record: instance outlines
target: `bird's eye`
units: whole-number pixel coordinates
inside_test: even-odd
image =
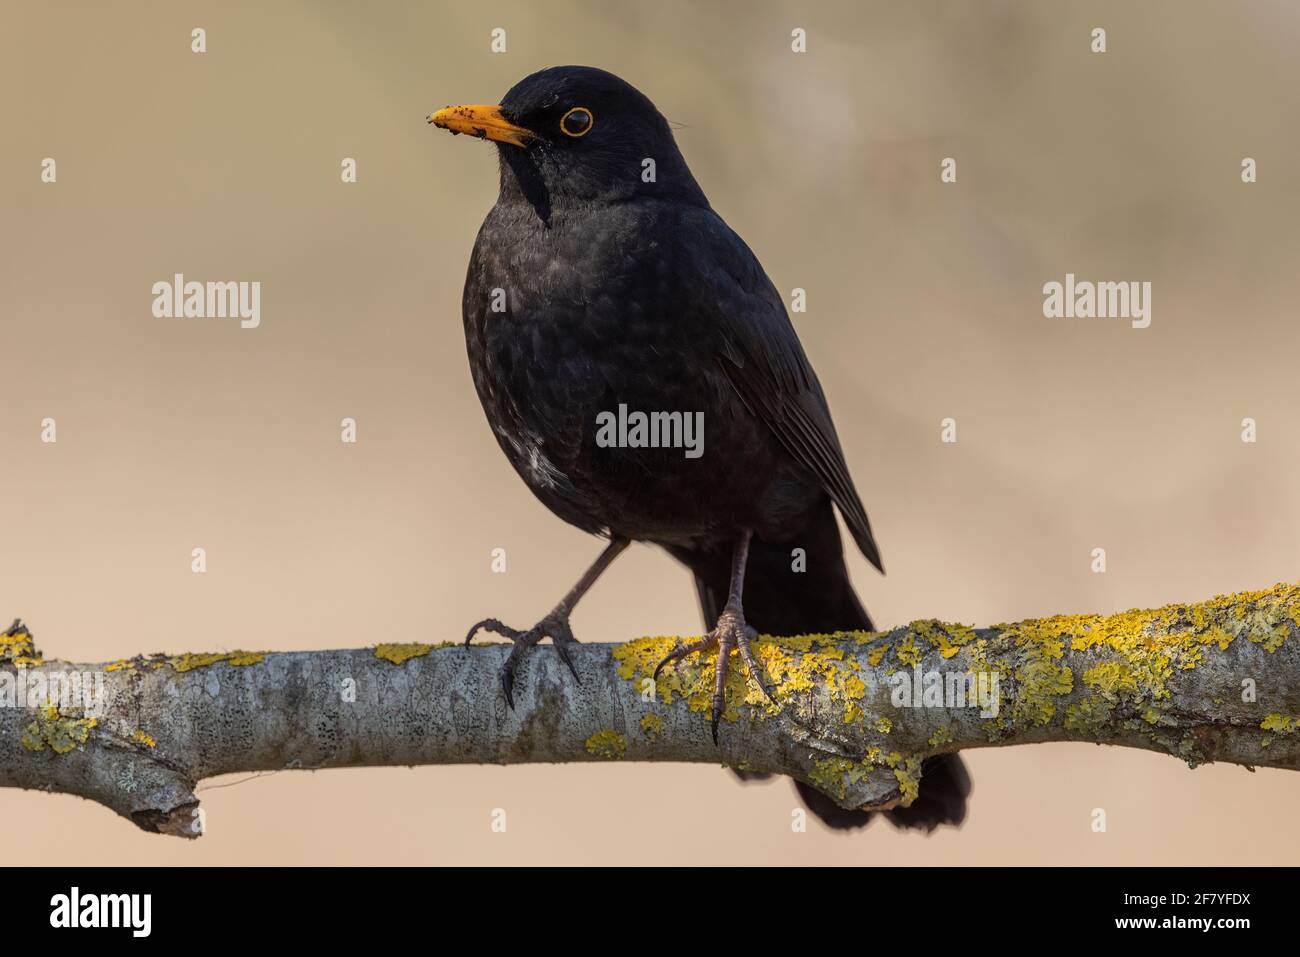
[[[571,137],[581,137],[587,134],[593,126],[594,118],[589,110],[580,107],[569,110],[560,120],[560,127],[563,133]]]

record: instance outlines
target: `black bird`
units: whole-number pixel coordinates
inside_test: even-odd
[[[477,235],[463,293],[463,318],[472,379],[500,447],[530,489],[561,519],[610,541],[594,564],[543,620],[524,631],[490,618],[474,626],[509,637],[515,644],[502,672],[503,691],[513,707],[514,673],[522,654],[546,636],[572,671],[570,612],[607,566],[634,540],[659,544],[693,571],[709,634],[668,654],[660,668],[696,651],[719,649],[712,726],[716,742],[730,650],[737,649],[751,676],[768,690],[749,646],[757,632],[782,635],[874,628],[849,582],[833,507],[838,509],[862,554],[884,572],[866,514],[849,474],[823,392],[777,292],[752,251],[710,206],[674,141],[668,123],[647,97],[615,75],[588,66],[544,69],[518,82],[498,105],[450,106],[428,117],[438,127],[496,141],[500,163],[500,194]],[[931,761],[924,769],[921,796],[908,808],[885,812],[899,826],[930,828],[963,821],[969,781],[958,758]],[[670,447],[636,447],[601,440],[600,416],[659,413]],[[870,815],[841,809],[813,789],[798,785],[813,811],[834,827],[861,826]],[[703,448],[680,448],[701,412]],[[792,571],[794,548],[804,549],[806,571]]]

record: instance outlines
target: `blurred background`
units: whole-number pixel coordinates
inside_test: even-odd
[[[752,246],[780,290],[807,289],[808,311],[793,318],[824,385],[890,574],[880,578],[855,551],[848,556],[860,594],[881,625],[927,616],[974,623],[1193,600],[1300,577],[1300,379],[1296,376],[1300,126],[1295,123],[1300,10],[1293,2],[998,2],[610,3],[11,3],[0,6],[0,357],[0,616],[26,618],[46,655],[88,662],[153,651],[316,648],[455,639],[485,614],[525,627],[551,608],[601,546],[548,514],[512,472],[487,428],[466,367],[459,302],[470,245],[498,187],[494,148],[427,128],[425,114],[451,102],[496,102],[517,79],[549,64],[584,63],[616,71],[656,101],[712,204]],[[78,798],[0,789],[6,860],[15,863],[1296,863],[1300,774],[1222,766],[1191,770],[1168,757],[1080,743],[968,752],[975,788],[966,827],[923,837],[876,824],[861,834],[791,833],[788,784],[744,786],[710,766],[601,765],[336,770],[206,782],[207,836],[194,844],[152,836]],[[579,639],[604,642],[700,629],[690,577],[661,553],[640,545],[614,565],[573,617]],[[261,328],[244,331],[235,320],[154,319],[151,286],[179,271],[191,279],[261,281]],[[1151,281],[1153,324],[1043,318],[1043,283],[1079,279]],[[342,417],[357,418],[359,443],[339,442]],[[940,443],[942,418],[956,418],[958,443]],[[1106,28],[1108,53],[1090,52],[1092,28]],[[1242,158],[1257,160],[1259,182],[1241,183]],[[941,184],[939,163],[957,159],[957,183]],[[194,547],[207,549],[208,573],[190,572]],[[491,549],[506,548],[508,572],[492,574]],[[57,420],[57,444],[39,441],[43,418]],[[1242,418],[1258,421],[1258,443],[1241,442]],[[358,182],[341,183],[342,158],[356,158]],[[807,30],[807,53],[790,52],[793,28]],[[43,158],[57,160],[57,183],[40,182]],[[489,829],[495,807],[510,815],[506,834]],[[507,53],[489,52],[495,27],[506,29]],[[206,30],[207,53],[191,53],[193,28]],[[1106,574],[1089,570],[1096,547],[1107,549]],[[1106,809],[1108,831],[1092,832],[1092,809]]]

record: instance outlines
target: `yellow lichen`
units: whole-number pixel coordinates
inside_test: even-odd
[[[900,789],[900,805],[906,807],[914,801],[919,792],[922,758],[918,756],[905,757],[896,750],[885,755],[878,746],[870,746],[862,760],[858,761],[842,756],[814,760],[807,778],[810,784],[828,796],[841,801],[846,798],[850,786],[858,784],[874,772],[884,769],[892,771]]]
[[[915,635],[921,646],[938,650],[944,660],[954,657],[965,646],[976,639],[975,631],[968,626],[931,619],[913,622],[909,627],[909,633]]]
[[[1016,670],[1015,677],[1018,683],[1018,693],[1015,698],[1012,712],[1013,718],[1029,720],[1033,725],[1045,725],[1055,717],[1057,708],[1055,699],[1068,694],[1073,690],[1073,671],[1068,667],[1046,660],[1030,658]]]
[[[1103,729],[1110,720],[1113,710],[1111,703],[1100,697],[1085,697],[1067,705],[1064,724],[1067,729],[1093,734]]]
[[[833,798],[843,800],[847,793],[846,776],[853,772],[857,766],[856,762],[846,758],[835,757],[815,761],[809,775],[809,783],[818,790]]]
[[[43,658],[36,652],[30,631],[19,621],[15,621],[8,629],[0,633],[0,662],[12,664],[17,668],[35,667],[43,663]]]
[[[592,735],[586,740],[585,745],[587,752],[603,759],[620,759],[625,756],[627,749],[627,742],[623,735],[611,730],[603,730]]]
[[[390,662],[399,665],[410,659],[427,655],[434,649],[434,645],[419,643],[389,643],[377,645],[374,650],[376,657]]]
[[[981,724],[991,742],[1020,729],[1058,722],[1081,736],[1097,739],[1109,730],[1139,731],[1149,736],[1178,723],[1170,712],[1175,676],[1202,667],[1243,638],[1272,655],[1300,630],[1300,586],[1283,583],[1268,589],[1223,596],[1195,604],[1173,604],[1150,610],[1129,610],[1110,615],[1082,614],[1053,616],[979,630],[927,619],[889,633],[812,635],[776,640],[764,637],[754,643],[755,656],[782,705],[816,690],[838,705],[844,723],[887,735],[893,724],[874,709],[866,694],[883,692],[866,669],[874,669],[878,680],[901,670],[963,657],[962,667],[977,674],[994,673],[999,680],[998,716]],[[658,698],[669,706],[680,699],[691,712],[709,713],[713,697],[716,651],[692,655],[664,670],[655,685]],[[845,793],[847,777],[883,767],[909,775],[908,758],[895,751],[884,757],[878,752],[863,759],[837,758],[819,762],[810,777],[832,795]],[[768,702],[736,656],[728,672],[724,721],[737,721],[743,707],[749,720],[764,720],[781,710]],[[679,641],[671,636],[636,640],[613,651],[620,677],[645,685],[658,663]],[[1293,720],[1271,715],[1266,733],[1300,733]],[[1194,745],[1184,736],[1167,745],[1173,751],[1195,759]],[[929,747],[950,743],[935,739]]]
[[[915,801],[919,794],[920,781],[919,770],[920,761],[911,759],[903,767],[894,769],[894,774],[900,788],[901,798],[899,802],[902,807],[908,807]]]
[[[1261,730],[1274,732],[1285,735],[1300,731],[1300,718],[1288,717],[1279,713],[1272,713],[1263,719],[1260,725]]]
[[[844,774],[854,766],[854,762],[845,758],[830,758],[815,761],[809,775],[809,783],[820,792],[830,797],[842,799],[846,793]]]
[[[851,638],[856,645],[861,646],[877,641],[888,636],[890,632],[878,631],[855,631],[849,632],[841,633],[841,637]]]
[[[1115,661],[1107,661],[1099,664],[1085,671],[1082,676],[1084,684],[1113,699],[1121,690],[1135,692],[1139,689],[1136,677],[1132,672]]]
[[[1231,635],[1218,625],[1213,625],[1197,636],[1199,641],[1208,644],[1216,644],[1220,651],[1225,651],[1235,639],[1236,635]]]
[[[133,736],[134,740],[150,748],[155,748],[157,744],[156,739],[143,730],[136,730]]]
[[[22,747],[30,751],[39,752],[48,747],[57,754],[65,754],[87,741],[91,730],[99,724],[96,718],[65,716],[54,706],[48,706],[41,711],[37,719],[26,727],[21,738]]]
[[[866,695],[866,686],[858,674],[861,661],[846,653],[840,642],[844,635],[810,635],[791,638],[771,639],[764,636],[752,644],[754,654],[779,700],[824,686],[831,700],[841,704],[846,722],[865,719],[859,704]],[[712,650],[692,655],[663,669],[656,683],[656,693],[665,705],[683,699],[689,710],[703,714],[711,713],[718,652]],[[751,681],[737,651],[733,650],[727,676],[724,721],[738,721],[741,706],[747,706],[752,717],[762,719],[779,713],[779,706],[774,706],[755,682]],[[619,676],[639,684],[652,677],[657,664],[678,644],[675,637],[642,638],[616,647],[613,651]]]
[[[1066,615],[1000,626],[1000,639],[1010,639],[1022,661],[1015,676],[1022,680],[1014,714],[1041,724],[1057,714],[1053,699],[1067,693],[1065,676],[1051,669],[1067,641],[1071,652],[1102,658],[1082,671],[1081,678],[1091,697],[1071,703],[1066,710],[1067,728],[1097,732],[1120,703],[1133,708],[1148,725],[1159,725],[1161,709],[1167,708],[1172,693],[1167,682],[1178,672],[1198,668],[1212,649],[1225,652],[1236,638],[1243,636],[1272,654],[1300,627],[1300,588],[1284,583],[1265,590],[1218,597],[1198,604],[1174,604],[1151,610],[1134,609],[1111,615]]]
[[[177,672],[181,673],[223,662],[237,667],[253,665],[263,660],[266,652],[233,651],[222,653],[186,653],[168,658],[166,662]],[[153,667],[160,667],[162,663],[155,663]]]
[[[663,719],[657,714],[650,713],[643,716],[639,722],[639,726],[643,734],[651,738],[655,738],[662,732],[663,724]]]
[[[898,660],[904,665],[911,667],[919,665],[924,655],[923,650],[916,645],[916,637],[910,629],[905,635],[903,639],[894,649]]]

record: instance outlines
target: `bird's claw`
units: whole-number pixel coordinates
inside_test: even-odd
[[[691,654],[718,648],[715,689],[711,705],[711,731],[714,744],[718,745],[718,729],[725,710],[725,685],[731,649],[738,650],[749,674],[755,680],[766,697],[773,705],[777,705],[772,687],[768,684],[753,653],[751,644],[757,637],[756,631],[745,622],[742,611],[738,608],[728,607],[720,616],[714,629],[699,639],[686,644],[679,642],[656,666],[653,677],[657,681],[660,673],[667,665],[679,661]]]
[[[480,630],[491,632],[507,638],[513,643],[513,647],[499,673],[502,690],[510,708],[514,709],[513,691],[515,686],[515,673],[526,651],[541,641],[545,637],[550,637],[560,659],[568,668],[576,682],[580,684],[581,680],[570,654],[570,646],[578,644],[569,625],[567,614],[557,609],[528,630],[515,629],[494,618],[485,619],[475,624],[467,634],[463,645],[468,646]]]

